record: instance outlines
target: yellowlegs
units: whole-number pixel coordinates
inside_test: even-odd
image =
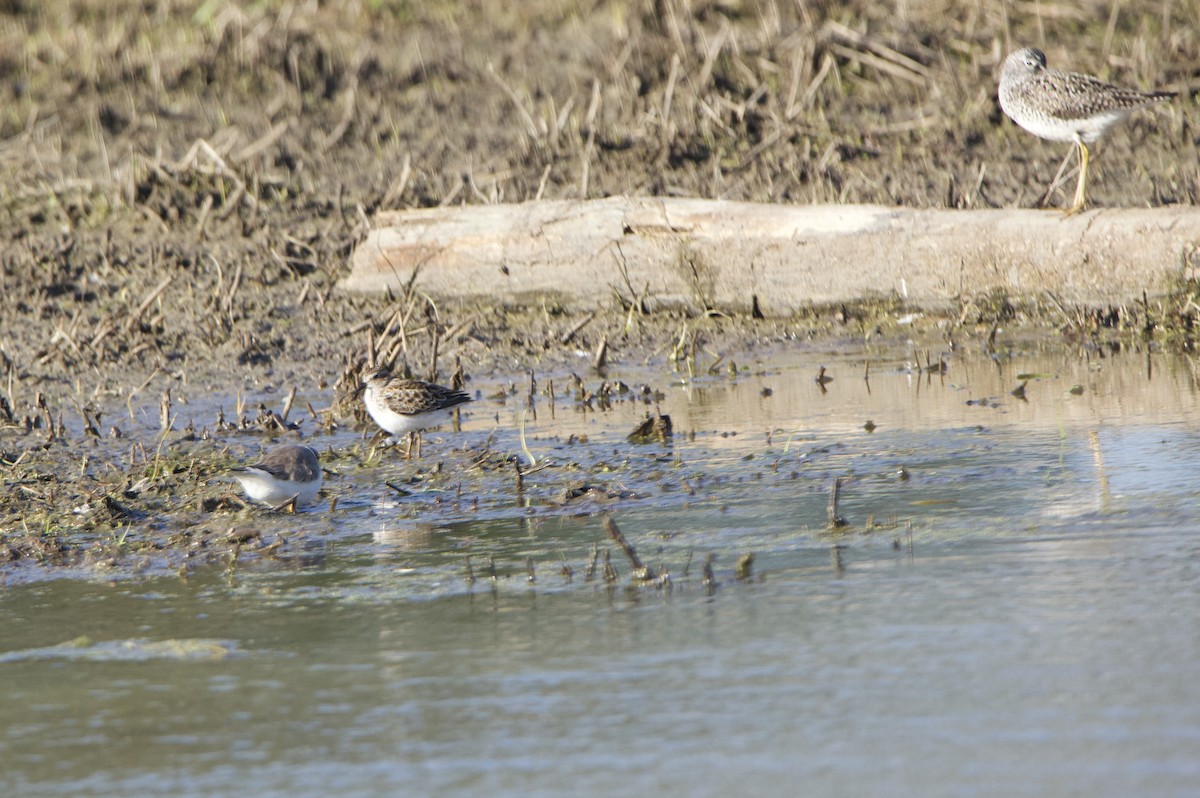
[[[1174,97],[1176,93],[1161,91],[1146,92],[1110,84],[1091,76],[1047,68],[1044,53],[1034,48],[1026,48],[1009,54],[1003,66],[999,86],[1000,107],[1018,125],[1037,136],[1052,141],[1072,141],[1078,149],[1080,165],[1079,178],[1073,202],[1066,212],[1067,216],[1077,213],[1087,204],[1085,194],[1090,154],[1087,146],[1097,141],[1111,127],[1139,108]]]

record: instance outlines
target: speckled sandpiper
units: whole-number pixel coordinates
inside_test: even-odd
[[[1022,128],[1042,138],[1053,141],[1071,141],[1077,146],[1080,164],[1079,177],[1074,199],[1066,214],[1072,215],[1082,210],[1086,203],[1085,193],[1090,155],[1088,145],[1095,143],[1111,127],[1139,108],[1175,97],[1175,92],[1157,91],[1148,92],[1113,85],[1092,76],[1047,68],[1045,54],[1034,48],[1025,48],[1010,54],[1004,62],[999,83],[999,101],[1004,112]]]
[[[273,507],[278,507],[287,503],[295,497],[296,507],[311,503],[322,485],[323,477],[317,453],[309,447],[301,445],[285,445],[270,449],[256,464],[232,469],[233,476],[239,480],[250,498]]]
[[[364,404],[368,412],[378,425],[394,437],[408,434],[408,448],[405,456],[411,456],[413,440],[417,441],[417,456],[420,457],[420,432],[448,420],[454,408],[472,400],[468,393],[420,380],[393,377],[387,369],[378,369],[367,375],[362,384]]]

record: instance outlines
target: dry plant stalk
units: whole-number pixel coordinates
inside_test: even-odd
[[[842,483],[841,477],[835,479],[830,491],[830,498],[828,506],[828,522],[830,527],[835,529],[847,526],[848,522],[839,514],[839,508]]]
[[[172,405],[170,391],[169,387],[163,390],[160,402],[160,428],[165,433],[171,429],[171,409]]]
[[[602,521],[607,534],[621,549],[630,561],[633,571],[633,579],[640,581],[652,581],[655,577],[654,572],[640,560],[634,548],[625,537],[611,516],[606,515]]]

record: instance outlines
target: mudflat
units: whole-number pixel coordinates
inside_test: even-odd
[[[956,308],[930,313],[894,298],[825,303],[786,317],[760,318],[750,309],[655,307],[631,284],[613,283],[611,303],[596,311],[528,295],[458,303],[412,290],[375,295],[338,291],[350,254],[381,210],[641,194],[791,204],[846,203],[969,209],[1037,206],[1068,148],[1033,138],[1001,116],[995,82],[1006,51],[1029,43],[1044,49],[1052,65],[1135,86],[1182,91],[1172,104],[1137,114],[1104,141],[1088,195],[1097,207],[1195,206],[1200,197],[1195,70],[1200,51],[1195,8],[1016,6],[1004,10],[942,3],[805,5],[770,2],[609,2],[182,3],[18,2],[0,8],[0,337],[0,559],[126,564],[129,552],[195,547],[203,537],[244,545],[231,527],[241,509],[222,488],[195,489],[268,439],[327,429],[368,429],[352,393],[363,365],[383,358],[423,376],[503,379],[580,370],[578,352],[598,353],[586,363],[682,358],[797,340],[857,341],[886,338],[1002,348],[1013,328],[1087,347],[1122,339],[1188,345],[1197,309],[1185,280],[1174,297],[1115,307],[1064,306],[1053,299],[964,291]],[[185,401],[215,407],[211,425],[180,422]],[[273,407],[245,406],[244,396],[279,396]],[[302,398],[288,419],[284,400],[294,388]]]

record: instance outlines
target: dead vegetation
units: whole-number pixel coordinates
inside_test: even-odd
[[[346,330],[377,309],[331,296],[332,280],[376,209],[628,193],[673,194],[787,202],[872,202],[970,207],[1033,203],[1058,152],[1026,139],[999,118],[993,72],[1011,42],[1034,43],[1088,71],[1139,85],[1185,86],[1196,74],[1195,9],[1186,5],[1159,12],[1096,5],[1096,15],[1044,6],[987,9],[930,3],[907,4],[901,17],[871,4],[819,8],[776,2],[671,2],[653,3],[480,5],[464,11],[453,4],[206,4],[157,3],[153,13],[112,14],[101,2],[18,5],[0,19],[1,69],[14,96],[0,114],[2,282],[11,351],[48,369],[150,368],[172,361],[234,356],[241,365],[268,367],[306,346],[294,327]],[[1096,202],[1194,202],[1198,192],[1193,96],[1160,114],[1138,117],[1139,134],[1112,137]],[[706,266],[681,252],[680,267],[693,276],[699,303],[706,308]],[[1136,159],[1129,145],[1152,127],[1164,130]],[[628,286],[627,307],[647,307],[636,286]],[[465,319],[443,318],[447,330]]]

